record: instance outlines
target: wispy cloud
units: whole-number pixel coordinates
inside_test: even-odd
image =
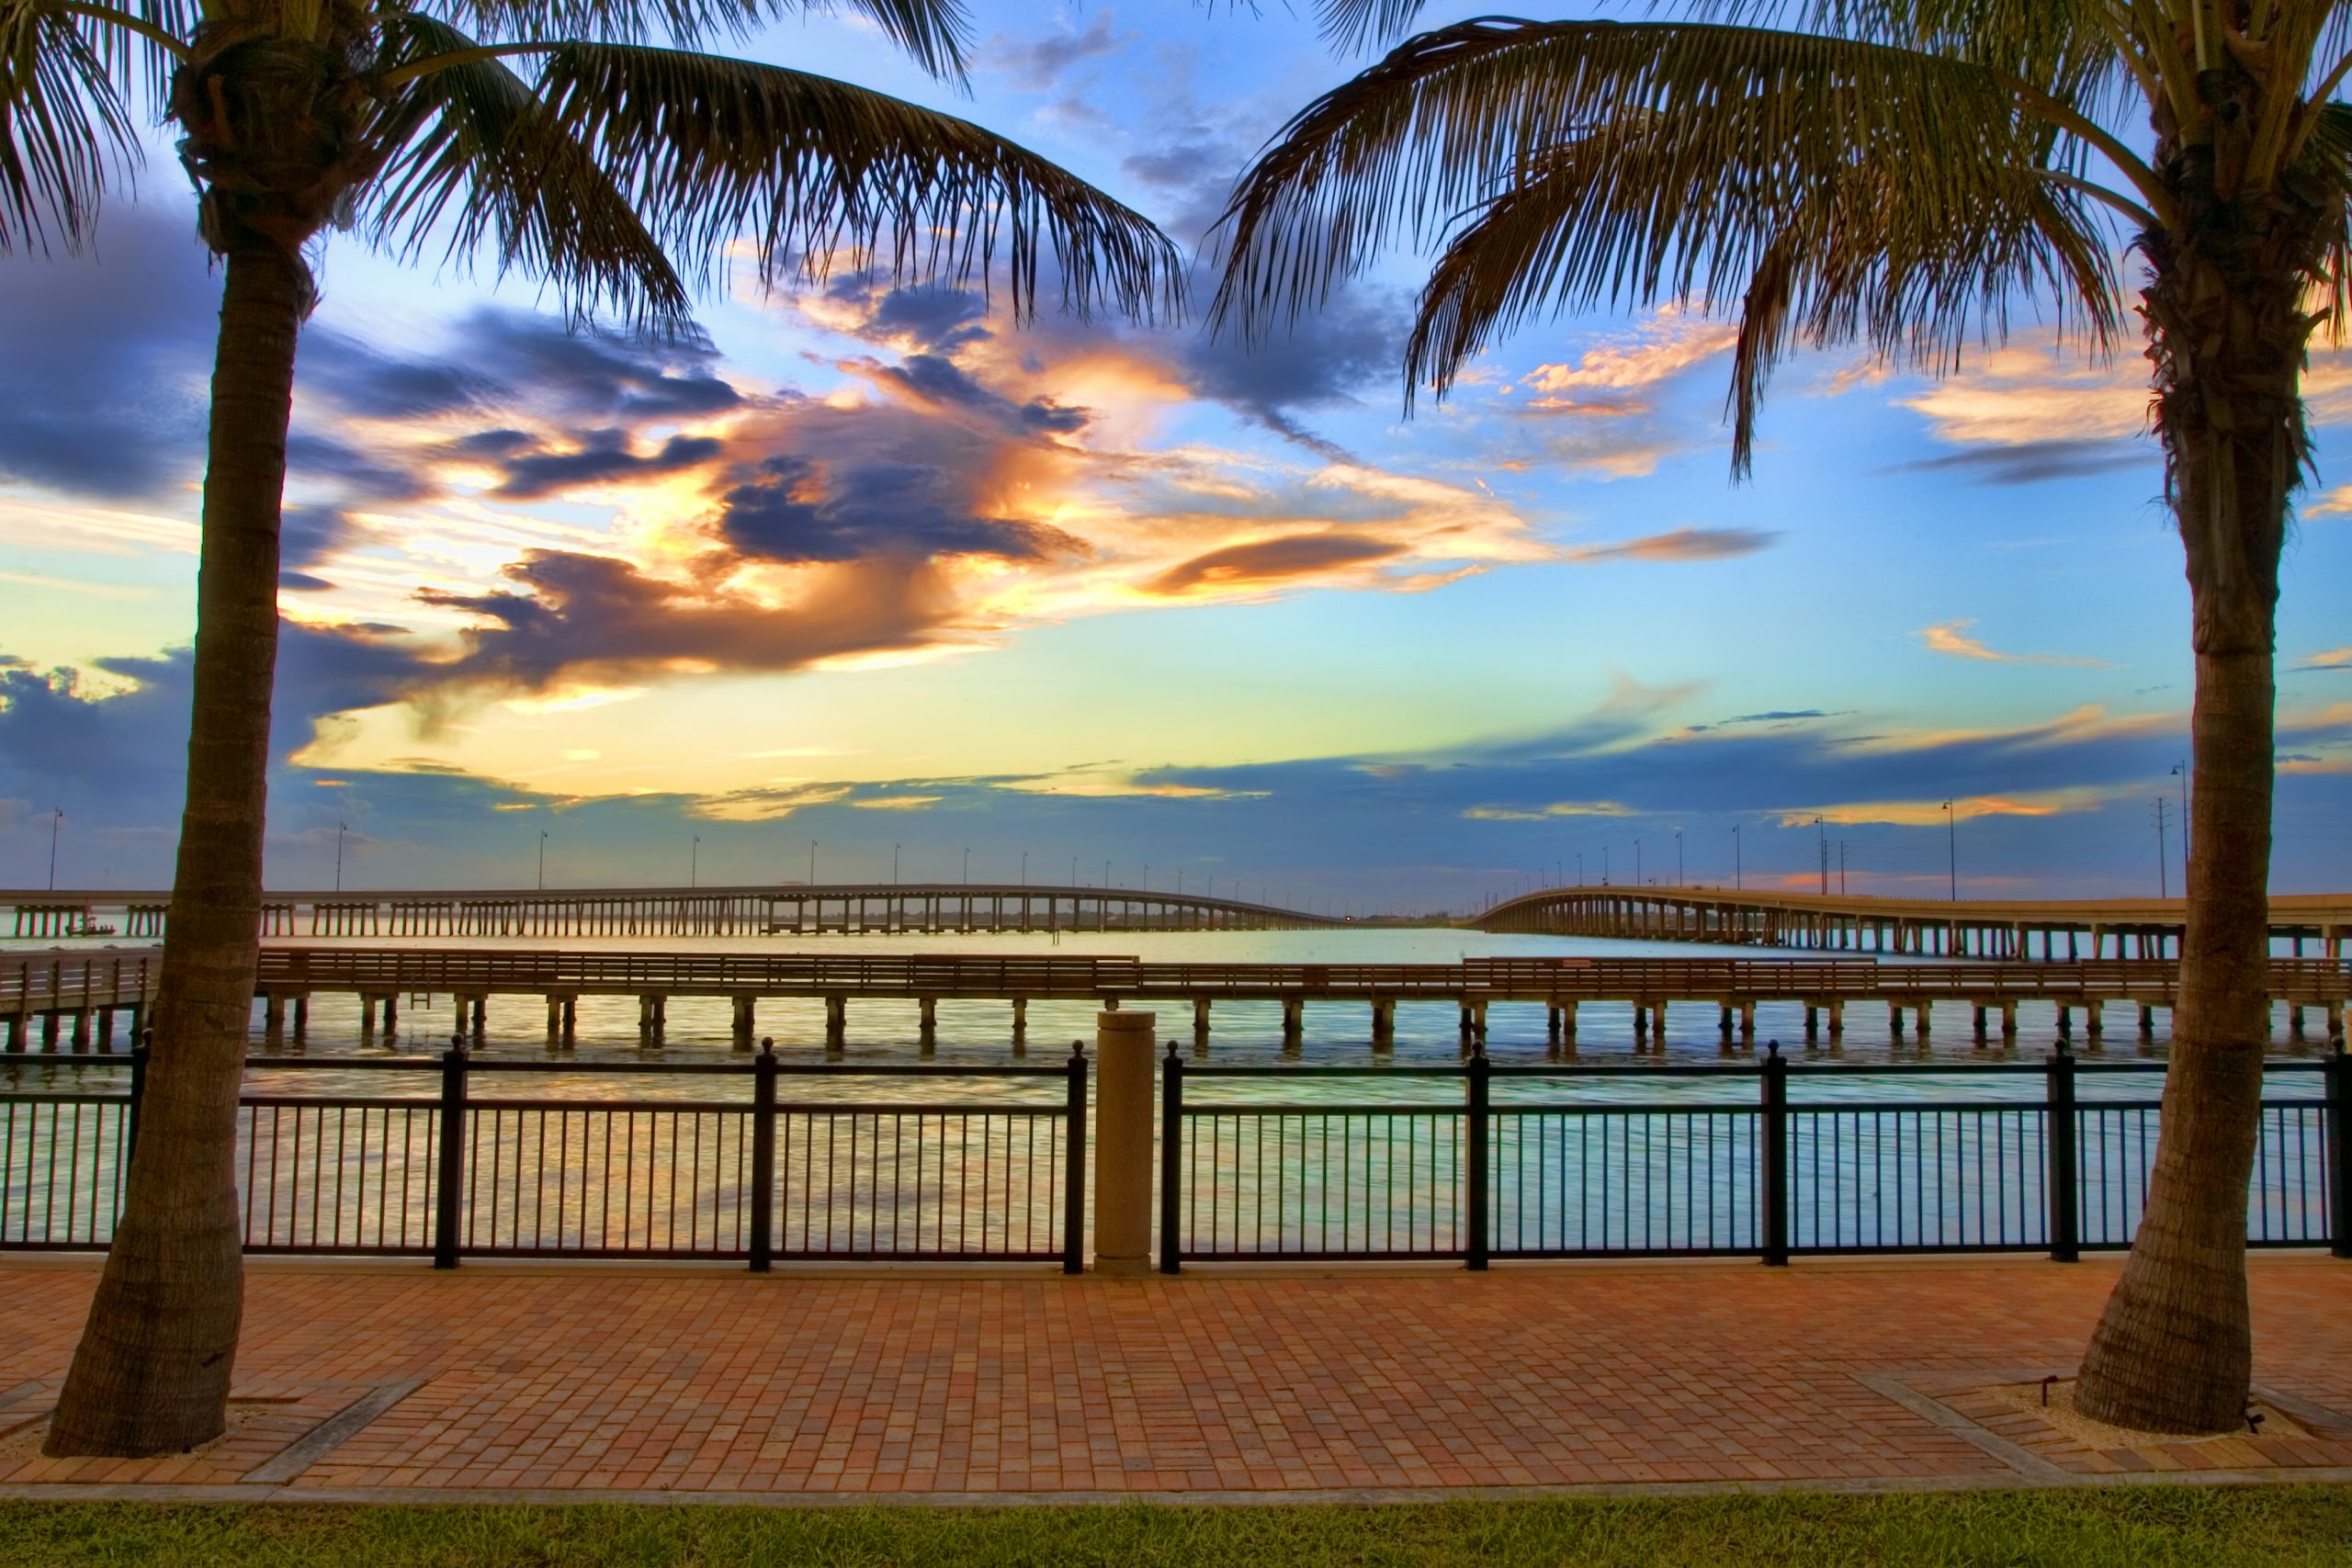
[[[2307,655],[2301,662],[2293,666],[2290,672],[2352,670],[2352,644]]]
[[[2108,669],[2116,668],[2110,661],[2092,658],[2045,653],[2011,653],[1996,649],[1966,633],[1966,628],[1975,624],[1972,618],[1959,618],[1923,627],[1917,634],[1930,651],[1960,659],[1997,663]]]
[[[1567,559],[1587,564],[1623,559],[1656,561],[1690,561],[1723,559],[1753,554],[1770,547],[1781,536],[1778,532],[1754,529],[1687,527],[1633,539],[1572,548],[1565,552]]]

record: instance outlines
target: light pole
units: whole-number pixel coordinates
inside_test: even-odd
[[[336,892],[340,893],[343,867],[345,839],[347,830],[347,823],[339,821],[335,866],[334,887]],[[542,833],[543,840],[546,834]]]
[[[1826,825],[1824,818],[1816,815],[1815,824],[1819,837],[1820,888],[1821,895],[1826,897],[1828,891],[1828,853],[1826,836]]]
[[[1105,890],[1109,889],[1111,883],[1111,862],[1107,859],[1104,864],[1104,875],[1102,885]]]
[[[1603,869],[1602,886],[1610,886],[1610,866],[1609,849],[1605,844],[1602,849]]]
[[[1585,882],[1584,863],[1584,854],[1579,851],[1577,855],[1578,866],[1577,886],[1583,886]]]
[[[543,891],[545,886],[545,865],[546,847],[549,835],[548,830],[542,829],[538,833],[537,860],[537,888]],[[339,891],[340,878],[341,842],[339,835],[338,856],[337,886]]]
[[[1742,857],[1741,825],[1736,824],[1731,830],[1735,840],[1735,855],[1736,890],[1744,889],[1744,871],[1742,865]]]
[[[1176,874],[1176,892],[1180,898],[1182,895],[1183,885],[1182,881],[1183,874],[1181,868]]]
[[[1683,840],[1683,830],[1679,827],[1673,830],[1677,852],[1678,870],[1677,887],[1685,886],[1685,871]]]
[[[1079,860],[1076,854],[1071,855],[1069,881],[1071,886],[1076,886],[1080,885],[1078,869]]]
[[[50,859],[48,886],[51,891],[54,891],[56,886],[56,872],[60,830],[63,815],[62,807],[53,809],[52,825],[52,840]]]
[[[2184,893],[2186,897],[2190,854],[2190,836],[2188,805],[2188,795],[2190,773],[2188,764],[2184,761],[2176,763],[2169,772],[2179,779],[2180,818],[2180,834],[2183,845]]]
[[[901,845],[894,843],[893,849],[892,875],[891,881],[893,886],[897,886],[899,881],[899,860]]]
[[[1021,865],[1020,883],[1024,888],[1026,885],[1026,864],[1030,852],[1023,851],[1021,857]]]
[[[963,849],[963,881],[966,886],[969,886],[969,861],[970,850],[968,846]]]
[[[1948,799],[1942,806],[1947,814],[1950,886],[1950,895],[1951,901],[1957,902],[1956,847],[1956,817],[1953,801]]]
[[[698,835],[694,835],[690,850],[690,889],[698,886],[698,851],[701,840]]]
[[[814,887],[817,878],[817,854],[819,840],[813,838],[809,841],[808,883]]]

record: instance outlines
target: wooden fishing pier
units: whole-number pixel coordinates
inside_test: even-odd
[[[1723,1038],[1752,1043],[1759,1003],[1802,1003],[1806,1038],[1843,1036],[1849,1007],[1884,1006],[1891,1032],[1929,1034],[1938,1003],[1970,1009],[1973,1036],[2015,1035],[2020,1002],[2054,1006],[2061,1035],[2101,1036],[2109,1007],[2132,1008],[2143,1034],[2173,1002],[2178,964],[2156,959],[2008,964],[1805,959],[1505,957],[1438,964],[1191,963],[1089,956],[560,952],[549,950],[285,945],[264,949],[255,987],[267,1032],[304,1037],[314,995],[346,994],[360,999],[363,1035],[396,1033],[404,1000],[412,1011],[447,997],[452,1031],[481,1037],[491,998],[531,998],[544,1003],[549,1039],[571,1040],[582,997],[637,998],[640,1040],[660,1041],[673,999],[718,998],[731,1003],[735,1041],[750,1044],[763,999],[821,999],[828,1044],[843,1041],[852,1001],[915,1002],[927,1036],[942,999],[1004,1001],[1013,1038],[1022,1037],[1031,1000],[1085,1000],[1109,1010],[1139,1003],[1190,1004],[1195,1034],[1207,1035],[1216,1002],[1279,1002],[1285,1039],[1301,1036],[1307,1003],[1353,1003],[1368,1008],[1374,1042],[1392,1038],[1399,1004],[1454,1007],[1465,1036],[1483,1035],[1492,1005],[1542,1005],[1551,1038],[1573,1042],[1583,1003],[1629,1004],[1636,1045],[1663,1037],[1669,1005],[1713,1007]],[[134,1031],[160,968],[156,951],[17,954],[0,959],[0,1010],[9,1049],[56,1045],[67,1023],[74,1044],[106,1047],[117,1011],[130,1010]],[[2338,960],[2280,958],[2271,964],[2271,998],[2286,1007],[2290,1038],[2304,1037],[2307,1010],[2318,1012],[2330,1037],[2341,1038],[2352,970]]]

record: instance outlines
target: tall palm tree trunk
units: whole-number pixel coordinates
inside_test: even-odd
[[[185,1450],[222,1432],[243,1308],[242,1226],[236,1177],[238,1103],[257,959],[281,504],[298,333],[311,299],[310,277],[297,253],[255,239],[228,254],[214,379],[203,517],[187,794],[141,1125],[119,1222],[44,1451],[53,1455],[143,1455]]]
[[[2196,685],[2187,923],[2158,1149],[2140,1231],[2083,1363],[2078,1401],[2086,1415],[2147,1430],[2214,1431],[2241,1422],[2252,1372],[2252,1344],[2245,1263],[2248,1185],[2258,1135],[2264,1055],[2269,1032],[2267,892],[2274,768],[2274,624],[2285,515],[2307,449],[2298,387],[2307,333],[2296,258],[2305,219],[2288,203],[2223,200],[2206,179],[2188,179],[2189,196],[2210,222],[2179,249],[2148,239],[2156,277],[2144,296],[2157,371],[2157,420],[2166,449],[2190,587]]]

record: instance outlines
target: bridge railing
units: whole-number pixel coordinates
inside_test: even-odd
[[[1162,1066],[1159,1268],[1174,1273],[1187,1261],[1406,1258],[1460,1258],[1478,1269],[1496,1258],[1748,1255],[1776,1264],[1804,1254],[2044,1251],[2058,1258],[2131,1245],[2145,1200],[2160,1102],[2115,1092],[2162,1064],[2086,1064],[2061,1053],[2044,1067],[1793,1068],[1775,1053],[1757,1066],[1496,1066],[1476,1055],[1458,1067],[1359,1070],[1194,1066],[1171,1050]],[[2327,1247],[2352,1258],[2352,1057],[2269,1065],[2247,1219],[2250,1246]],[[1947,1099],[1872,1099],[1871,1080],[1903,1074],[1947,1077],[1970,1088]]]
[[[456,1048],[438,1058],[257,1058],[248,1065],[275,1082],[355,1072],[387,1075],[392,1094],[250,1091],[240,1100],[238,1171],[248,1252],[413,1255],[452,1267],[468,1255],[741,1259],[762,1270],[776,1258],[1057,1261],[1075,1272],[1083,1245],[1087,1060],[1075,1053],[1066,1066],[935,1069],[783,1062],[771,1052],[723,1063],[598,1063],[587,1071],[643,1082],[657,1092],[624,1099],[480,1092],[483,1085],[582,1070],[567,1063],[481,1061]],[[137,1125],[145,1053],[133,1054],[130,1092],[0,1092],[0,1248],[90,1249],[110,1242]],[[885,1078],[944,1084],[897,1099],[855,1098],[857,1087]],[[119,1068],[123,1058],[42,1057],[42,1066],[100,1062]],[[697,1077],[732,1095],[682,1096]]]

